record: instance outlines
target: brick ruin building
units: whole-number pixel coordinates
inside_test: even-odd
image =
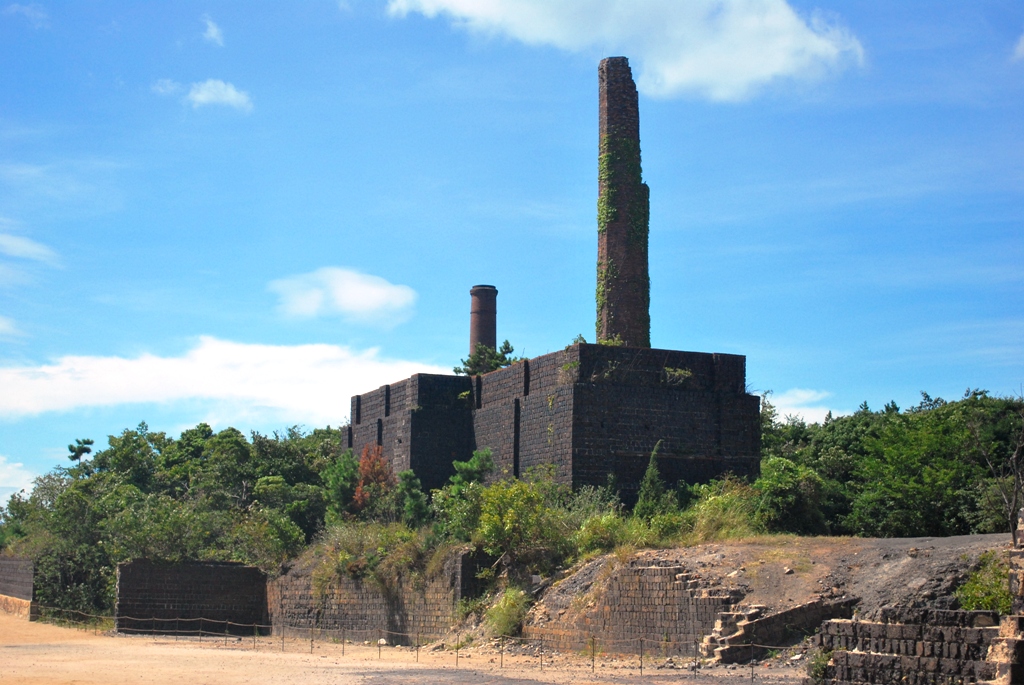
[[[490,448],[499,472],[517,476],[534,466],[553,465],[557,480],[574,486],[606,484],[612,473],[625,501],[633,502],[651,453],[660,440],[659,465],[666,482],[702,482],[729,472],[741,475],[756,473],[760,460],[759,398],[746,392],[744,356],[651,349],[650,339],[648,248],[648,188],[641,178],[637,92],[626,57],[604,59],[599,66],[600,107],[597,308],[597,341],[616,344],[578,344],[477,377],[419,374],[352,398],[347,444],[358,452],[366,445],[379,445],[395,472],[412,468],[426,489],[441,487],[452,472],[451,461],[468,459],[475,449]],[[486,284],[472,288],[470,351],[481,343],[493,348],[496,343],[496,289]]]

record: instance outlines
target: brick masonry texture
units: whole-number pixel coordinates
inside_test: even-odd
[[[275,630],[291,628],[308,628],[359,631],[351,637],[358,640],[385,638],[389,644],[411,644],[416,639],[436,639],[446,634],[456,619],[456,608],[461,598],[477,592],[475,574],[478,563],[470,554],[456,553],[447,559],[443,568],[434,577],[420,578],[403,577],[386,588],[370,578],[334,577],[320,586],[314,579],[313,565],[300,563],[268,585],[268,605]]]
[[[33,597],[34,584],[33,575],[34,564],[31,560],[14,557],[0,556],[0,595],[22,600],[31,601]]]
[[[122,632],[161,630],[175,630],[174,624],[148,621],[144,619],[209,619],[215,622],[229,621],[247,626],[254,624],[267,625],[267,577],[258,569],[239,564],[204,562],[177,564],[158,564],[143,559],[117,565],[116,629]],[[230,632],[252,635],[253,628],[232,627]]]
[[[650,650],[661,649],[669,653],[691,653],[702,638],[712,632],[719,614],[730,610],[743,595],[734,590],[698,588],[684,567],[631,565],[617,568],[609,578],[603,592],[583,596],[581,600],[586,603],[583,611],[570,620],[560,619],[552,625],[536,622],[526,625],[523,631],[524,637],[544,639],[546,645],[559,650],[578,650],[587,648],[592,638],[596,640],[596,648],[603,652],[638,653],[642,637]]]
[[[832,659],[826,670],[824,682],[828,685],[852,683],[927,685],[949,685],[991,680],[997,675],[997,664],[987,659],[990,645],[1000,636],[999,617],[995,612],[979,611],[946,611],[922,609],[892,609],[884,612],[879,622],[847,620],[834,620],[824,623],[816,640],[821,648],[832,651]]]
[[[352,398],[351,446],[358,452],[366,445],[380,444],[395,473],[412,468],[427,490],[442,486],[452,473],[451,461],[468,459],[474,449],[491,448],[498,475],[518,475],[533,467],[552,466],[557,480],[575,487],[605,485],[612,473],[626,503],[634,501],[652,450],[660,440],[659,467],[666,482],[703,482],[730,472],[740,475],[756,475],[760,457],[759,398],[745,392],[745,360],[743,356],[580,344],[477,377],[421,374]]]
[[[597,302],[597,340],[621,339],[627,346],[650,347],[649,280],[648,254],[649,188],[642,181],[640,151],[638,97],[627,58],[613,57],[602,60],[599,66],[599,166]]]

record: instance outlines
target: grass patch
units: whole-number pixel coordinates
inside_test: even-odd
[[[1001,615],[1008,615],[1012,608],[1012,598],[1009,588],[1009,562],[1004,553],[991,550],[979,555],[976,568],[961,587],[956,590],[955,594],[963,609],[996,611]]]

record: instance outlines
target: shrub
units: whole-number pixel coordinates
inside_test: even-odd
[[[508,588],[499,595],[498,600],[486,611],[486,621],[495,634],[502,635],[516,635],[520,630],[530,604],[530,598],[523,590],[516,588]]]
[[[578,553],[583,554],[595,552],[606,552],[614,549],[625,541],[627,529],[625,520],[614,511],[589,517],[582,525],[576,533],[573,541]]]
[[[1012,598],[1009,588],[1009,565],[1007,559],[997,551],[991,550],[980,554],[976,568],[961,587],[956,590],[955,594],[963,609],[997,611],[1002,615],[1008,615],[1012,609]]]
[[[542,496],[532,484],[517,480],[498,482],[484,489],[481,502],[479,532],[485,551],[489,554],[505,557],[510,562],[526,555],[530,552],[548,547],[552,531],[548,523]]]

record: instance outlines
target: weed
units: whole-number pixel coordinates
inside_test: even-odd
[[[516,635],[520,630],[530,604],[529,596],[523,590],[516,588],[507,588],[493,605],[486,611],[486,621],[496,635]]]
[[[827,677],[827,671],[832,655],[832,650],[816,649],[810,653],[807,663],[807,673],[811,681],[816,685],[822,685],[825,681]]]

